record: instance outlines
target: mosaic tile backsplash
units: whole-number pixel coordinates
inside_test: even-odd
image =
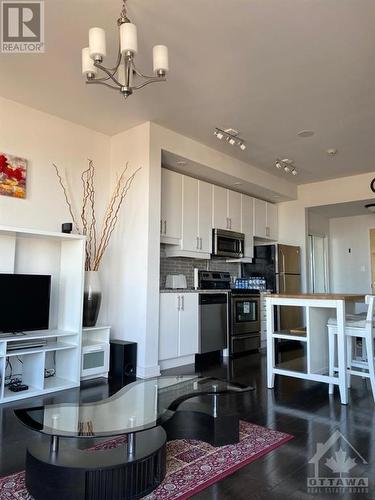
[[[203,260],[187,258],[175,257],[169,258],[165,257],[164,245],[161,245],[160,277],[160,287],[161,289],[165,288],[166,278],[168,274],[184,274],[187,279],[187,288],[193,288],[194,284],[194,267],[203,270],[229,272],[232,277],[239,277],[241,265],[237,263],[226,263],[225,261],[217,259],[209,260]]]

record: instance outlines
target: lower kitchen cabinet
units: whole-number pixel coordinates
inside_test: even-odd
[[[198,351],[198,336],[199,332],[198,323],[199,318],[198,311],[198,293],[160,293],[160,312],[159,335],[159,360],[162,361],[196,354]]]

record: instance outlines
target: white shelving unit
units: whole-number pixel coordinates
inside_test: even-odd
[[[41,331],[25,332],[21,335],[11,335],[0,338],[0,404],[80,386],[81,349],[82,339],[82,312],[84,277],[85,240],[83,236],[4,226],[0,226],[0,273],[19,274],[42,274],[51,275],[50,329]],[[13,392],[8,389],[7,382],[10,375],[21,379],[23,383],[29,386],[28,390],[20,392]],[[22,340],[44,340],[46,345],[30,348],[10,349],[13,343]],[[45,369],[55,369],[55,375],[45,378]],[[0,298],[0,315],[1,313],[1,296]]]

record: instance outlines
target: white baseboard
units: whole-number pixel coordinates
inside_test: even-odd
[[[177,358],[161,361],[159,361],[160,366],[161,370],[165,370],[167,369],[174,368],[186,365],[194,364],[195,362],[195,357],[196,356],[193,355],[189,356],[185,356]]]
[[[149,367],[145,367],[137,365],[137,377],[144,379],[160,376],[160,366],[158,365]]]

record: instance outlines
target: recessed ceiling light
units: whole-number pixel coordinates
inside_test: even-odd
[[[298,133],[297,135],[302,138],[305,138],[310,137],[314,135],[314,131],[312,130],[303,130],[299,132]]]
[[[327,154],[332,156],[337,154],[338,150],[335,148],[330,148],[326,150]]]
[[[187,162],[183,160],[179,160],[178,162],[177,160],[177,165],[180,166],[186,166],[187,164]]]

